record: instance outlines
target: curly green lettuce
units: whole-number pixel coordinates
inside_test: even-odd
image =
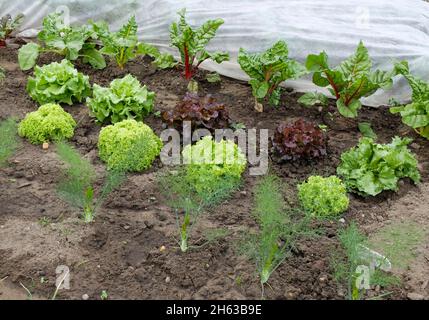
[[[341,163],[337,170],[338,175],[342,177],[349,190],[356,192],[362,195],[368,195],[375,196],[385,190],[391,190],[396,191],[398,188],[398,181],[402,178],[408,177],[415,183],[419,183],[421,177],[417,167],[418,162],[414,155],[410,152],[407,146],[412,140],[408,138],[402,139],[396,136],[390,144],[377,144],[370,138],[365,137],[361,139],[358,146],[342,154],[341,159]]]
[[[187,171],[186,178],[194,187],[198,193],[214,193],[218,188],[219,184],[223,184],[225,180],[238,184],[246,167],[247,161],[245,156],[234,142],[227,140],[223,140],[219,142],[213,141],[211,136],[206,136],[194,145],[189,145],[185,147],[182,153],[184,162],[187,166]]]
[[[124,120],[115,124],[104,127],[100,132],[98,144],[100,158],[107,163],[108,169],[120,170],[132,172],[140,172],[150,167],[155,159],[160,153],[163,145],[161,139],[154,133],[150,127],[145,124],[131,119]]]
[[[63,110],[60,105],[54,104],[45,104],[36,111],[27,114],[24,120],[21,121],[18,128],[18,132],[20,136],[28,139],[33,144],[41,144],[45,142],[52,141],[56,142],[72,138],[74,134],[74,128],[76,127],[76,123],[72,116]]]
[[[300,201],[305,211],[312,216],[317,217],[329,217],[339,215],[348,209],[349,203],[346,187],[338,177],[334,176],[327,177],[327,178],[319,176],[311,176],[307,181],[299,185],[298,186],[298,193]]]
[[[121,79],[116,79],[112,81],[109,88],[104,88],[94,83],[93,90],[93,98],[87,98],[87,103],[92,115],[96,118],[98,123],[116,123],[128,119],[134,119],[137,121],[143,121],[145,117],[153,110],[155,93],[148,90],[146,86],[142,86],[138,80],[131,75],[128,75]]]
[[[64,59],[60,63],[54,62],[48,65],[41,67],[36,66],[34,70],[34,77],[29,77],[27,85],[27,91],[33,99],[40,104],[55,103],[63,103],[71,105],[75,102],[82,102],[84,98],[90,95],[91,89],[88,76],[84,75],[76,70],[70,61]]]

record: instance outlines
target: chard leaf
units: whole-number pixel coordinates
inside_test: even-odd
[[[20,48],[18,55],[18,59],[21,70],[25,70],[24,71],[32,69],[35,65],[39,55],[40,46],[38,44],[34,43],[29,43],[24,46]]]
[[[309,92],[299,97],[298,102],[306,106],[312,106],[318,104],[325,106],[328,104],[328,99],[324,94],[315,92]]]

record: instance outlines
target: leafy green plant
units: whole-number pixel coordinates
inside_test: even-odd
[[[273,46],[262,53],[249,54],[244,49],[240,48],[238,56],[238,62],[243,70],[248,74],[251,79],[249,83],[252,87],[252,91],[257,104],[267,100],[271,105],[278,106],[281,95],[281,89],[280,84],[289,79],[295,79],[300,77],[306,73],[305,67],[296,61],[288,57],[289,51],[286,42],[282,41],[278,41]]]
[[[20,136],[28,139],[32,144],[41,144],[50,141],[59,141],[73,137],[74,133],[74,128],[76,127],[76,123],[71,115],[63,110],[58,104],[45,104],[36,111],[27,114],[24,120],[21,121],[18,128],[18,132]]]
[[[57,152],[61,160],[65,163],[67,167],[64,172],[64,180],[58,185],[58,192],[61,198],[71,205],[82,211],[82,218],[85,223],[90,223],[94,221],[94,218],[98,210],[108,195],[124,181],[125,175],[122,171],[114,170],[108,172],[101,190],[97,196],[95,191],[96,173],[94,168],[89,161],[85,159],[71,146],[63,142],[59,142],[56,146]]]
[[[6,46],[6,42],[5,41],[9,38],[12,33],[20,27],[25,17],[23,13],[17,15],[13,18],[10,14],[7,14],[0,19],[0,47],[2,47]]]
[[[339,178],[335,176],[331,176],[327,178],[319,176],[311,176],[307,181],[299,185],[298,186],[298,192],[300,201],[305,211],[312,216],[322,218],[335,216],[340,214],[347,210],[349,205],[349,200],[345,186]]]
[[[233,191],[237,190],[240,184],[236,179],[231,179],[227,177],[223,177],[210,181],[210,187],[207,192],[202,192],[196,189],[187,177],[188,173],[185,166],[176,171],[170,172],[159,176],[158,181],[161,189],[167,198],[167,202],[175,211],[177,219],[177,226],[180,240],[178,241],[181,252],[187,252],[189,249],[203,246],[213,242],[217,238],[222,237],[226,233],[206,234],[206,242],[198,246],[189,244],[193,229],[197,224],[201,216],[206,210],[215,206],[228,198]]]
[[[47,52],[54,53],[64,57],[68,60],[73,61],[82,58],[83,63],[88,63],[93,67],[97,69],[105,69],[106,63],[103,56],[98,49],[98,43],[97,45],[98,36],[93,27],[94,24],[90,25],[77,26],[77,27],[67,25],[64,21],[63,13],[52,13],[43,18],[43,27],[37,37],[40,43],[31,42],[21,48],[18,55],[19,64],[22,70],[28,70],[34,67],[40,54]],[[104,24],[100,21],[100,25]]]
[[[156,157],[159,155],[163,144],[160,138],[154,133],[150,127],[145,124],[131,119],[124,120],[115,124],[104,127],[100,132],[98,144],[100,158],[107,163],[108,168],[118,170],[135,172],[139,172],[151,166]]]
[[[215,192],[217,187],[221,181],[230,180],[234,183],[234,181],[238,183],[246,167],[247,161],[245,156],[239,148],[233,141],[227,140],[222,140],[219,142],[214,141],[211,136],[206,136],[195,144],[186,146],[182,152],[184,164],[187,164],[186,168],[187,172],[186,179],[193,187],[197,193],[202,194],[208,193],[211,194]]]
[[[222,80],[219,74],[220,73],[215,72],[207,74],[206,79],[209,83],[220,83]]]
[[[0,85],[6,77],[6,72],[4,68],[0,66]]]
[[[281,181],[275,176],[269,175],[262,178],[254,190],[255,198],[254,216],[259,226],[259,231],[256,233],[249,232],[242,247],[242,251],[253,260],[256,262],[257,269],[262,287],[268,282],[271,275],[281,264],[286,258],[298,239],[303,236],[308,236],[314,234],[308,227],[308,218],[298,218],[291,209],[287,208],[283,196],[281,189]]]
[[[41,67],[36,66],[34,70],[34,77],[29,77],[26,90],[32,98],[40,104],[55,103],[63,103],[71,105],[76,101],[80,102],[91,93],[91,89],[89,81],[89,77],[84,75],[76,70],[69,60],[64,59],[60,63],[54,62],[48,65]]]
[[[374,196],[385,190],[398,190],[397,186],[399,179],[407,177],[417,183],[420,181],[420,174],[417,167],[418,162],[413,154],[408,150],[407,145],[413,140],[406,138],[402,139],[396,136],[390,144],[377,144],[370,138],[363,137],[360,141],[358,146],[342,154],[341,159],[341,163],[336,172],[341,176],[350,190],[363,195],[369,195]]]
[[[413,128],[419,134],[429,140],[429,83],[426,82],[413,76],[409,71],[408,63],[404,61],[395,64],[395,66],[397,73],[402,74],[408,81],[413,93],[412,96],[412,103],[404,106],[397,106],[390,108],[391,113],[398,113],[401,115],[403,123]]]
[[[138,80],[131,75],[128,75],[121,79],[116,79],[112,81],[109,88],[104,88],[94,83],[93,90],[93,96],[87,99],[87,103],[92,115],[96,117],[98,123],[116,123],[128,119],[134,119],[141,122],[153,109],[155,93],[148,90],[146,86],[142,86]]]
[[[17,125],[15,119],[6,119],[8,120],[1,121],[0,124],[0,168],[6,165],[8,160],[16,151],[19,145],[17,134]]]
[[[366,137],[371,138],[375,140],[377,139],[377,135],[376,134],[372,128],[370,123],[366,122],[360,122],[358,125],[359,130],[365,138]]]
[[[369,270],[369,284],[374,286],[379,285],[385,287],[398,284],[397,278],[379,269],[380,266],[371,266],[375,261],[371,259],[386,259],[381,256],[368,259],[365,253],[369,250],[366,246],[369,243],[367,237],[361,233],[356,224],[353,223],[338,232],[338,238],[341,246],[340,250],[334,253],[331,260],[331,266],[334,272],[334,277],[337,282],[342,283],[347,283],[348,295],[348,300],[359,300],[363,298],[364,294],[363,289],[358,286],[358,278],[363,275],[359,271],[359,266],[366,266]],[[383,263],[383,261],[378,260],[378,263]]]
[[[167,54],[162,54],[153,46],[140,42],[137,35],[138,27],[135,16],[132,16],[124,26],[117,32],[110,32],[107,24],[93,24],[94,29],[103,43],[103,47],[100,51],[102,54],[110,56],[114,58],[119,68],[122,70],[129,61],[134,59],[139,56],[148,55],[155,59],[154,63],[160,68],[164,69],[174,67],[176,63],[171,55]]]
[[[361,40],[358,46],[355,53],[335,68],[331,68],[328,63],[328,56],[325,51],[317,55],[312,54],[307,57],[306,66],[309,71],[313,73],[313,83],[320,87],[329,87],[329,92],[335,97],[338,110],[343,117],[353,118],[357,117],[358,111],[362,105],[360,99],[371,95],[381,88],[386,90],[390,89],[393,83],[392,77],[396,75],[395,71],[388,72],[379,70],[371,72],[372,63],[369,56],[368,51]],[[299,102],[305,105],[310,106],[316,104],[327,105],[328,101],[326,97],[319,93],[307,93],[300,98]]]
[[[206,50],[206,47],[210,41],[214,38],[218,29],[225,22],[221,19],[211,20],[206,21],[201,27],[194,29],[188,24],[185,17],[186,13],[186,9],[183,9],[177,13],[180,17],[179,22],[172,23],[170,30],[171,45],[175,47],[179,50],[182,64],[185,66],[185,77],[187,80],[191,80],[197,71],[199,66],[207,59],[211,59],[217,63],[221,63],[225,61],[229,60],[229,54],[225,52],[217,52],[211,53]]]

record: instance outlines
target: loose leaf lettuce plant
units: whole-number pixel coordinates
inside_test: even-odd
[[[58,192],[61,198],[73,206],[82,211],[82,218],[85,223],[89,223],[93,222],[96,214],[106,197],[125,180],[125,173],[119,170],[111,170],[107,172],[104,182],[98,195],[95,190],[96,174],[95,169],[88,160],[84,158],[71,146],[63,142],[59,142],[56,146],[57,153],[60,158],[67,166],[64,172],[64,178],[58,186]]]
[[[348,189],[363,195],[375,196],[385,190],[391,190],[396,191],[398,188],[398,181],[402,178],[408,177],[415,183],[419,182],[421,177],[417,167],[418,163],[415,157],[406,146],[413,140],[406,138],[402,139],[396,136],[390,144],[377,144],[370,138],[365,137],[360,140],[359,145],[342,154],[341,159],[341,163],[337,170],[338,175],[342,177]]]
[[[61,63],[54,62],[48,65],[41,67],[36,66],[34,70],[34,77],[29,77],[26,89],[30,96],[41,105],[49,103],[64,103],[70,105],[77,101],[81,102],[91,93],[91,89],[89,81],[89,77],[84,75],[76,70],[69,60],[64,59]]]
[[[207,59],[211,59],[217,63],[221,63],[229,60],[229,54],[225,52],[216,52],[212,53],[207,51],[206,47],[210,41],[214,38],[218,29],[225,22],[221,19],[209,20],[204,23],[201,27],[194,29],[187,23],[185,16],[187,10],[183,9],[177,13],[180,17],[179,22],[175,22],[171,25],[170,30],[171,45],[175,47],[179,50],[182,64],[185,66],[185,77],[187,80],[191,80],[197,71],[199,66]]]
[[[98,144],[100,158],[107,163],[107,167],[111,170],[116,170],[132,172],[140,172],[150,167],[155,159],[160,153],[162,146],[162,142],[158,136],[154,133],[150,127],[145,124],[131,119],[124,120],[115,124],[104,127],[100,132]]]
[[[296,61],[288,57],[289,51],[286,42],[282,41],[278,41],[269,49],[262,53],[251,54],[240,48],[238,56],[238,62],[243,70],[248,74],[251,79],[249,83],[252,87],[252,91],[257,103],[261,103],[266,100],[273,106],[278,106],[281,95],[281,89],[280,84],[289,79],[295,79],[300,77],[306,73],[305,67]]]
[[[321,129],[311,122],[306,121],[302,119],[299,119],[292,123],[283,122],[276,128],[272,142],[272,150],[271,150],[275,160],[279,162],[290,161],[290,160],[294,161],[302,159],[315,159],[323,157],[327,154],[327,140],[325,134]]]
[[[102,54],[110,56],[114,58],[119,68],[122,70],[129,61],[134,59],[139,56],[148,55],[155,59],[154,64],[163,69],[174,67],[176,63],[171,55],[167,54],[162,54],[154,47],[139,41],[137,36],[138,26],[134,15],[132,16],[126,24],[117,32],[110,32],[107,24],[93,24],[94,29],[103,43],[103,47],[100,51]]]
[[[46,142],[52,141],[56,142],[71,138],[74,134],[74,128],[76,127],[76,123],[71,115],[66,112],[58,104],[45,104],[36,111],[27,114],[24,120],[21,121],[18,128],[18,132],[20,136],[28,139],[33,144],[42,144]]]
[[[412,102],[405,106],[393,107],[389,110],[393,113],[399,113],[402,118],[402,122],[416,130],[416,132],[427,139],[429,139],[429,83],[426,82],[413,76],[409,71],[408,63],[405,61],[394,64],[398,73],[403,75],[407,79],[412,90]]]
[[[109,88],[104,88],[94,83],[93,90],[93,96],[87,99],[87,103],[92,115],[96,118],[98,123],[116,123],[128,119],[134,119],[141,122],[153,109],[155,93],[148,90],[146,86],[142,86],[138,80],[131,75],[128,75],[121,79],[116,79],[112,81]]]
[[[28,70],[34,67],[38,58],[41,53],[48,52],[58,54],[65,57],[68,61],[73,61],[82,58],[83,63],[88,63],[93,67],[97,69],[105,69],[106,63],[103,56],[98,49],[98,35],[95,31],[92,25],[74,26],[70,26],[65,23],[63,13],[51,13],[43,19],[43,28],[37,36],[39,43],[32,42],[20,48],[18,57],[20,66],[22,70]]]
[[[306,212],[313,217],[324,218],[334,217],[342,213],[348,209],[349,203],[346,187],[338,177],[332,176],[326,178],[319,176],[311,176],[307,181],[299,185],[298,186],[298,193],[301,204]]]
[[[219,129],[225,129],[229,127],[231,122],[228,111],[225,105],[216,101],[217,100],[210,95],[202,97],[194,93],[187,93],[181,102],[176,105],[173,110],[166,111],[161,114],[163,122],[165,122],[169,127],[173,127],[178,130],[182,130],[185,121],[190,121],[193,130],[201,128],[207,129],[214,133],[214,130]]]
[[[388,72],[379,70],[371,72],[372,64],[367,50],[361,40],[358,46],[355,53],[335,68],[330,67],[328,61],[328,56],[326,52],[322,52],[318,55],[312,54],[307,57],[306,66],[309,72],[313,72],[313,80],[314,84],[320,87],[329,87],[329,91],[335,98],[338,111],[343,117],[353,118],[357,117],[358,111],[362,105],[360,99],[371,95],[379,89],[390,89],[393,83],[392,77],[396,75],[395,71]],[[317,104],[327,105],[328,101],[327,97],[319,93],[307,93],[300,98],[299,102],[305,105],[310,106]]]

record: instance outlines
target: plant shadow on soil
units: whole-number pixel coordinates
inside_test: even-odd
[[[167,170],[158,159],[151,169],[141,174],[132,174],[122,186],[110,195],[93,224],[85,225],[78,219],[78,214],[58,198],[55,192],[61,167],[53,146],[47,150],[24,141],[21,147],[12,159],[9,167],[0,170],[0,280],[7,276],[9,290],[0,290],[0,299],[6,299],[22,288],[20,282],[37,296],[46,299],[50,298],[55,290],[56,269],[60,264],[70,267],[71,281],[70,290],[60,290],[57,299],[80,299],[84,293],[92,299],[99,299],[102,290],[107,290],[110,299],[259,299],[262,295],[253,262],[236,254],[236,245],[244,228],[256,228],[251,214],[253,203],[252,189],[259,178],[245,175],[243,187],[228,200],[204,216],[195,231],[192,239],[198,239],[206,228],[226,228],[230,233],[219,242],[185,254],[180,253],[176,240],[176,216],[166,204],[156,181],[156,171]],[[293,253],[272,275],[269,288],[265,292],[267,299],[344,299],[346,295],[345,287],[336,283],[332,276],[329,264],[332,251],[338,247],[337,230],[341,225],[337,218],[331,221],[315,222],[315,227],[323,227],[326,232],[320,237],[299,242]],[[222,84],[210,84],[200,75],[202,93],[209,93],[228,106],[231,118],[249,128],[268,129],[272,132],[280,121],[291,121],[301,117],[323,125],[323,118],[317,110],[302,107],[297,102],[300,94],[285,89],[279,109],[267,107],[264,113],[257,113],[253,107],[254,102],[250,87],[245,83],[222,77]],[[98,71],[77,62],[77,68],[90,76],[90,82],[106,86],[114,79],[130,72],[157,94],[155,110],[162,111],[172,109],[185,93],[187,84],[178,70],[158,71],[152,66],[149,59],[136,59],[120,70],[112,64],[104,70]],[[329,175],[335,173],[342,152],[355,145],[361,135],[355,125],[347,130],[329,129],[329,156],[319,161],[282,164],[271,163],[271,170],[283,179],[285,199],[292,205],[296,205],[296,183],[314,174]],[[416,202],[406,200],[417,198],[424,203],[428,204],[428,193],[421,193],[420,188],[404,180],[398,193],[387,192],[375,198],[363,198],[352,195],[350,208],[344,217],[348,221],[355,218],[364,230],[373,232],[391,220],[392,211],[405,214]],[[0,88],[0,121],[12,116],[20,119],[38,107],[25,91],[26,81],[31,72],[22,72],[17,65],[17,51],[13,49],[0,49],[0,64],[7,70],[7,76]],[[381,142],[386,142],[396,135],[409,135],[416,139],[412,147],[420,162],[424,186],[428,184],[429,172],[429,150],[427,142],[402,125],[399,118],[390,114],[387,107],[376,109],[364,107],[357,121],[370,121]],[[78,125],[71,143],[94,164],[101,181],[105,168],[98,158],[96,146],[100,128],[90,116],[83,103],[64,108],[73,115]],[[415,291],[427,274],[421,272],[418,279],[409,274],[403,286],[394,289],[389,299],[403,299],[408,292]],[[151,115],[146,121],[159,135],[163,127],[160,118]],[[38,65],[60,59],[50,56],[42,56]],[[427,215],[423,205],[422,210],[414,210],[417,217]],[[429,256],[427,247],[421,247],[422,254]]]

